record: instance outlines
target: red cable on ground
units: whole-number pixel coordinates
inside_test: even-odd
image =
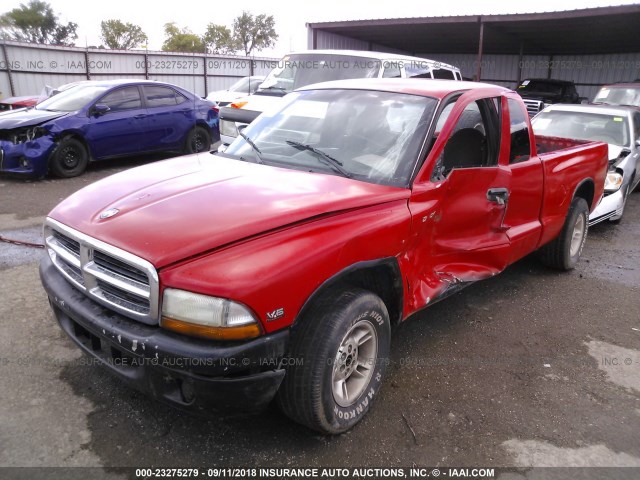
[[[35,248],[44,248],[43,244],[27,242],[25,241],[16,240],[7,238],[0,235],[0,241],[3,242],[21,246],[25,246]]]

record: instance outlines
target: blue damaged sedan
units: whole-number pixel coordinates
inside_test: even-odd
[[[144,80],[83,81],[29,109],[3,113],[0,117],[0,172],[9,173],[41,178],[50,173],[59,177],[72,177],[82,174],[90,161],[155,152],[169,152],[192,153],[209,150],[212,143],[219,139],[217,108],[214,104],[174,85]]]

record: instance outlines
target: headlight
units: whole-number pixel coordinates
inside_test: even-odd
[[[262,332],[259,323],[251,312],[244,306],[231,300],[193,293],[182,290],[167,288],[164,292],[161,323],[162,327],[187,335],[220,340],[240,340],[258,337]]]
[[[31,141],[42,136],[48,132],[46,130],[38,126],[34,127],[31,127],[19,129],[14,130],[11,134],[11,139],[14,144],[17,145]]]
[[[230,121],[226,120],[221,120],[220,123],[220,134],[223,135],[231,137],[237,137],[238,135],[238,131],[235,122]]]
[[[622,185],[623,180],[623,176],[619,173],[615,172],[609,172],[606,177],[605,182],[604,190],[607,192],[614,192],[619,190]]]

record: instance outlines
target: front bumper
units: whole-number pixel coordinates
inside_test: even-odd
[[[622,213],[625,198],[623,192],[627,190],[624,184],[619,190],[602,198],[600,202],[594,210],[589,216],[589,227],[609,219],[618,219]]]
[[[55,145],[52,139],[46,136],[17,145],[9,141],[4,140],[0,140],[0,172],[36,177],[42,177],[46,175],[48,167],[48,159]]]
[[[46,255],[40,266],[40,276],[58,322],[67,335],[87,354],[128,384],[158,400],[182,409],[208,415],[223,413],[257,413],[273,400],[285,373],[279,366],[287,347],[289,331],[282,331],[242,343],[205,341],[176,334],[156,326],[145,325],[117,314],[97,304],[68,284]]]

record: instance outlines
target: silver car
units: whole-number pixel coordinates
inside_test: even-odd
[[[532,119],[532,125],[536,135],[606,142],[609,146],[609,171],[606,178],[603,198],[590,216],[589,225],[593,225],[606,220],[617,222],[622,218],[627,198],[640,181],[640,173],[637,168],[640,164],[640,109],[632,107],[601,105],[553,105],[548,107]]]

